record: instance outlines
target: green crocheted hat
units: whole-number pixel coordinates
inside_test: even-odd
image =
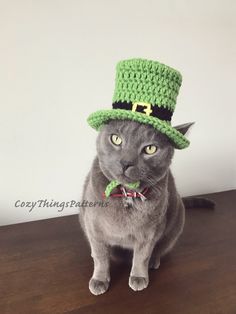
[[[116,69],[115,91],[113,97],[112,109],[108,110],[100,110],[90,115],[87,120],[90,126],[98,130],[106,123],[113,119],[120,120],[126,119],[136,121],[142,123],[151,125],[156,129],[170,138],[175,144],[176,148],[181,149],[186,148],[189,144],[189,140],[181,133],[171,126],[171,118],[175,108],[176,100],[182,80],[181,74],[176,70],[168,66],[157,61],[153,61],[144,59],[131,59],[118,62]]]

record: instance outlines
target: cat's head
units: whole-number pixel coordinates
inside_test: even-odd
[[[138,123],[139,122],[124,120],[113,120],[103,126],[99,133],[97,140],[97,150],[100,167],[105,176],[110,180],[116,180],[123,184],[125,184],[140,181],[142,186],[152,186],[164,176],[170,165],[174,152],[174,145],[168,137],[154,129],[152,126]],[[183,125],[177,126],[176,129],[184,135],[193,123],[187,123]]]

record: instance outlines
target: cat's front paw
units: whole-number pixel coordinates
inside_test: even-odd
[[[92,278],[91,277],[89,284],[89,289],[91,293],[95,295],[99,295],[105,293],[107,290],[109,286],[109,281],[105,280],[107,281],[102,281]]]
[[[142,277],[130,276],[129,279],[129,286],[135,291],[140,291],[144,289],[148,286],[149,280],[148,278]]]

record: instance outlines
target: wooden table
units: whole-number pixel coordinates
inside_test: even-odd
[[[121,313],[200,314],[236,314],[236,190],[207,195],[217,202],[216,210],[198,209],[188,209],[185,230],[180,240],[170,255],[161,262],[160,269],[150,271],[150,286],[141,292],[134,292],[128,287],[129,267],[121,264],[111,264],[111,286],[106,294],[95,297],[88,291],[88,282],[92,273],[93,266],[88,245],[81,231],[77,215],[0,227],[0,313],[32,314],[41,313]]]

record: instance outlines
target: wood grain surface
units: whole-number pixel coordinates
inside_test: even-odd
[[[26,314],[45,313],[120,313],[199,314],[236,314],[236,191],[229,191],[206,195],[217,202],[215,210],[199,209],[188,209],[186,215],[186,223],[184,232],[171,254],[162,261],[159,270],[150,270],[150,283],[148,288],[140,292],[134,292],[128,287],[129,267],[123,264],[111,264],[111,284],[108,292],[100,296],[93,296],[88,289],[88,282],[92,274],[93,266],[89,246],[82,233],[76,215],[0,227],[0,313],[22,313]]]

